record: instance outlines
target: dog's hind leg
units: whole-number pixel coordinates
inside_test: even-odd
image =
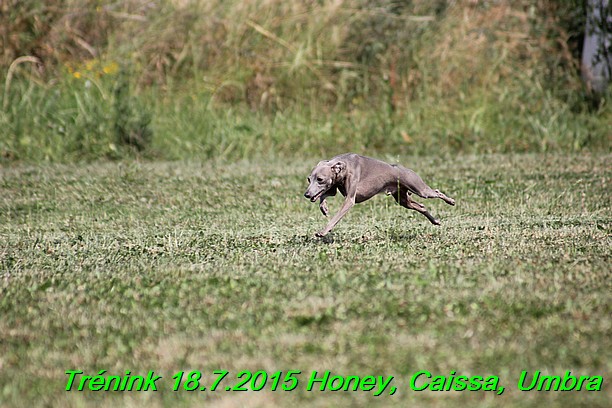
[[[409,195],[408,191],[400,188],[392,195],[398,204],[405,208],[414,210],[422,214],[427,217],[430,222],[435,225],[440,225],[440,222],[429,213],[425,207],[421,204],[412,200]]]
[[[420,176],[413,171],[400,165],[395,165],[399,171],[398,176],[400,185],[406,188],[411,192],[423,198],[440,198],[448,204],[451,205],[455,205],[455,200],[447,196],[443,193],[436,189],[435,190],[430,187],[422,180]]]

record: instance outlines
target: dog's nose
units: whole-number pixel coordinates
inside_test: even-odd
[[[304,197],[308,199],[312,198],[311,197],[311,196],[308,192],[308,191],[304,193]]]

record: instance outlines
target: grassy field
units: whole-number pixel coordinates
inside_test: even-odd
[[[612,155],[492,155],[441,157],[380,157],[416,169],[428,183],[458,200],[455,208],[435,199],[423,201],[443,223],[435,228],[422,216],[396,206],[391,198],[382,196],[355,207],[324,241],[312,237],[326,222],[317,207],[302,197],[308,172],[320,157],[305,159],[296,165],[281,157],[239,162],[128,162],[70,165],[25,165],[0,168],[0,407],[43,406],[197,406],[213,404],[220,407],[343,406],[548,406],[605,407],[610,403],[612,376],[611,289]],[[295,391],[225,392],[171,392],[173,373],[201,370],[208,383],[214,370],[230,371],[224,386],[235,384],[239,370],[301,370],[299,387]],[[146,374],[150,369],[163,376],[158,392],[66,392],[67,370],[75,369],[94,375],[105,369],[107,375]],[[488,392],[414,392],[409,387],[410,376],[421,369],[441,374],[497,375],[506,391],[500,397]],[[332,370],[334,374],[394,376],[395,395],[374,396],[365,392],[306,392],[307,379],[312,371]],[[602,375],[605,383],[601,392],[518,392],[516,383],[523,369],[551,374]],[[332,212],[340,206],[338,196],[330,202]]]

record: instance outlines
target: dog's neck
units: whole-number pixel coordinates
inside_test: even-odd
[[[341,171],[341,172],[334,175],[334,185],[342,185],[344,184],[345,176],[344,171]]]

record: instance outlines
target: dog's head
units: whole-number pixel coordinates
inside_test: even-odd
[[[325,160],[318,163],[316,167],[312,171],[308,178],[309,186],[304,194],[304,196],[314,202],[335,185],[342,176],[346,167],[346,162],[338,161],[333,162]]]

